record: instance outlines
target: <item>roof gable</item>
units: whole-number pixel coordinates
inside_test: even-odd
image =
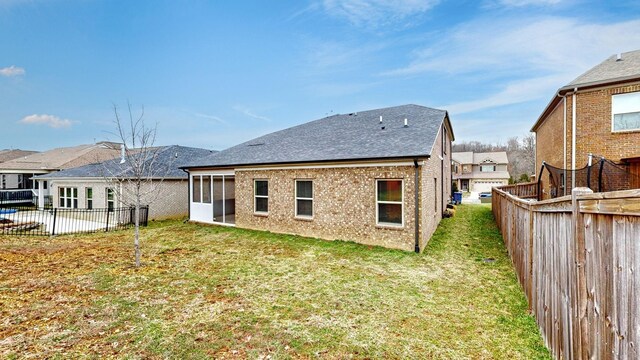
[[[404,105],[393,107],[331,116],[265,135],[235,146],[191,164],[185,167],[212,167],[312,162],[431,156],[431,150],[436,139],[440,128],[447,117],[447,111],[416,105]],[[406,118],[409,126],[403,126]]]
[[[636,78],[640,78],[640,50],[633,51],[620,54],[619,60],[617,55],[613,55],[594,67],[582,74],[564,87],[568,88],[578,87],[605,82],[612,82],[621,79]]]
[[[478,165],[483,163],[500,164],[508,164],[508,158],[506,152],[485,152],[481,153],[469,152],[453,152],[452,155],[452,159],[457,162],[461,164],[469,164]]]
[[[620,58],[618,61],[618,55],[613,55],[594,67],[585,72],[572,81],[568,84],[560,88],[547,105],[530,130],[532,132],[536,132],[549,115],[556,107],[561,102],[562,96],[578,88],[584,88],[602,86],[618,83],[640,80],[640,50],[636,50],[620,54]]]

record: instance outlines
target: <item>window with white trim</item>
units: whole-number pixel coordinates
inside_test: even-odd
[[[201,176],[197,175],[193,175],[195,176],[192,176],[192,201],[195,203],[200,203],[202,202],[201,189]]]
[[[378,179],[376,182],[376,223],[379,225],[403,226],[403,180],[396,180]]]
[[[88,209],[93,209],[93,192],[91,187],[89,187],[85,189],[86,207]]]
[[[295,200],[296,200],[295,207],[295,213],[297,217],[304,217],[309,218],[313,217],[313,180],[295,180],[296,189]]]
[[[496,166],[494,165],[481,165],[480,167],[480,171],[483,172],[492,172],[496,171]]]
[[[633,92],[624,94],[612,95],[612,131],[616,132],[619,131],[625,131],[640,130],[640,92]]]
[[[106,191],[106,202],[108,211],[112,212],[115,208],[115,193],[113,189],[111,188],[107,188]]]
[[[257,213],[268,214],[268,180],[254,180],[254,212]]]
[[[73,187],[59,187],[59,208],[78,208],[78,193],[77,188]]]

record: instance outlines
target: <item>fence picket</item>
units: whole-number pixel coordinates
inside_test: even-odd
[[[77,209],[55,208],[51,209],[37,208],[33,206],[11,207],[0,207],[0,235],[20,235],[49,236],[76,233],[86,233],[125,229],[135,225],[135,216],[131,216],[134,211],[132,207],[109,209]],[[148,226],[148,206],[142,206],[139,211],[140,226]]]
[[[640,278],[638,271],[640,264],[640,192],[636,190],[592,194],[584,189],[578,189],[569,197],[540,201],[523,200],[513,195],[517,191],[511,186],[509,192],[494,187],[492,201],[494,214],[517,273],[546,344],[556,359],[617,359],[638,358],[640,339]]]

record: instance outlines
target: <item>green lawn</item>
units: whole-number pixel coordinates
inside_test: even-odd
[[[333,242],[231,228],[158,221],[143,231],[143,268],[132,268],[131,232],[45,238],[0,237],[0,358],[36,356],[58,358],[80,357],[171,358],[439,358],[493,358],[514,359],[549,358],[526,304],[488,206],[459,206],[455,218],[445,219],[422,255],[343,242]]]

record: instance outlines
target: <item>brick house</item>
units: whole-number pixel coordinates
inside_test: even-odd
[[[76,167],[34,177],[37,182],[47,181],[53,197],[52,204],[54,208],[75,208],[80,209],[115,208],[132,206],[133,202],[126,198],[131,193],[122,187],[131,186],[125,181],[120,185],[107,179],[112,178],[127,179],[130,174],[130,166],[118,159]],[[209,155],[213,152],[205,149],[185,147],[176,145],[156,148],[155,163],[148,168],[154,170],[145,177],[142,192],[144,196],[141,202],[145,205],[151,203],[149,209],[149,219],[160,219],[184,216],[188,215],[188,175],[179,167],[200,158]]]
[[[266,135],[227,149],[186,167],[191,177],[190,206],[191,221],[294,234],[332,240],[338,239],[411,251],[421,251],[437,227],[451,194],[451,142],[454,136],[447,112],[416,105],[405,105],[341,115],[334,115]]]
[[[486,152],[482,153],[468,152],[452,152],[453,172],[453,180],[460,191],[481,192],[490,192],[492,187],[505,185],[509,184],[508,159],[506,152]]]
[[[640,175],[640,50],[612,56],[559,89],[530,130],[536,134],[536,169],[540,169],[543,161],[558,168],[567,169],[583,168],[587,164],[589,152],[620,164],[628,165],[629,170]],[[542,198],[548,198],[551,178],[543,175],[541,179]],[[573,184],[566,184],[562,173],[559,180],[561,195],[569,194]]]

